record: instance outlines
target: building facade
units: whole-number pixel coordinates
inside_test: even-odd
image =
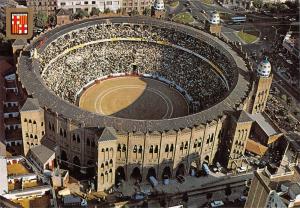
[[[34,9],[34,13],[37,14],[38,12],[42,12],[46,14],[47,15],[55,14],[57,7],[57,0],[26,0],[26,5]]]

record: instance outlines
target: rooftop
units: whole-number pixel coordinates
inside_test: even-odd
[[[55,152],[43,145],[37,145],[39,146],[34,146],[34,147],[30,149],[30,152],[34,155],[39,159],[42,164],[46,163],[49,159],[51,157],[55,154]]]
[[[265,116],[261,113],[256,113],[258,114],[249,114],[249,115],[261,128],[265,133],[269,136],[275,135],[279,133],[279,131],[272,125],[270,120]]]
[[[249,139],[248,138],[246,145],[246,150],[250,152],[255,153],[257,155],[263,156],[267,150],[269,148],[253,140]]]

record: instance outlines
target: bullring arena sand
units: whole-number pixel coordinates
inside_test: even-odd
[[[108,115],[116,117],[133,119],[144,120],[153,120],[173,118],[188,115],[188,105],[183,95],[179,93],[176,89],[170,87],[166,84],[154,79],[131,76],[125,77],[110,78],[99,82],[88,88],[81,96],[79,102],[79,107],[86,110],[104,115]]]

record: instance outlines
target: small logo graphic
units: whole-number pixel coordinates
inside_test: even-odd
[[[5,9],[6,15],[6,34],[7,38],[12,39],[23,39],[27,40],[31,38],[33,34],[33,12],[32,8],[20,7],[22,8],[7,8]]]
[[[28,33],[28,13],[11,13],[11,34],[16,35],[27,35]]]

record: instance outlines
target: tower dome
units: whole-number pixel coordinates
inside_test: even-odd
[[[257,71],[258,75],[264,77],[268,77],[270,75],[271,71],[271,65],[267,58],[265,58],[258,66]]]
[[[164,4],[163,0],[155,0],[154,5],[154,9],[157,10],[164,10]]]
[[[220,24],[220,16],[218,12],[217,11],[213,11],[211,14],[210,19],[210,23],[213,24]]]

